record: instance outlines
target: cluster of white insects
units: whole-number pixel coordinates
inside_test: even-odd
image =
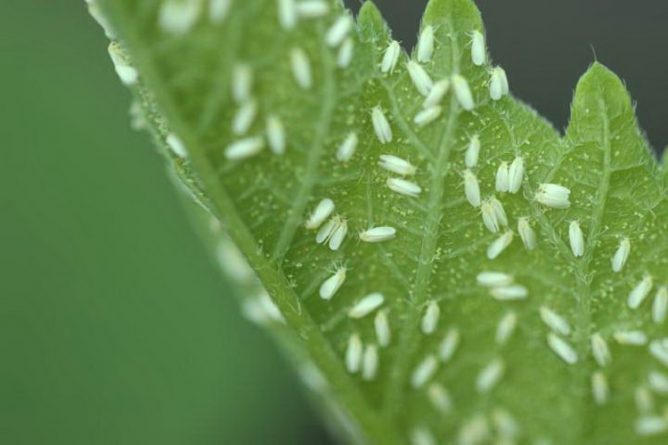
[[[237,138],[224,149],[224,157],[230,161],[240,161],[261,153],[267,145],[274,155],[284,155],[288,144],[285,127],[280,117],[272,114],[265,116],[263,135],[248,135],[261,110],[253,94],[254,73],[250,64],[237,63],[231,73],[232,97],[237,107],[231,123],[231,133]],[[444,99],[450,93],[460,108],[471,112],[476,106],[474,95],[466,78],[457,73],[434,81],[424,67],[432,60],[436,44],[434,27],[426,25],[420,34],[414,60],[406,61],[405,68],[413,87],[424,99],[412,122],[419,128],[426,127],[442,117]],[[489,245],[486,252],[488,260],[495,260],[511,245],[517,232],[527,252],[537,248],[537,237],[529,216],[519,216],[516,221],[516,232],[509,228],[509,219],[502,203],[494,194],[483,199],[476,171],[482,148],[480,136],[472,135],[464,153],[463,187],[465,200],[480,211],[483,227],[497,236]],[[375,379],[379,370],[381,349],[390,346],[392,335],[385,297],[381,292],[372,292],[356,301],[346,312],[351,321],[372,318],[376,339],[365,344],[359,333],[349,334],[343,358],[347,370],[367,381]],[[619,330],[611,333],[596,332],[589,338],[591,354],[598,368],[591,375],[591,395],[596,404],[603,405],[609,401],[611,391],[605,371],[613,360],[608,340],[631,347],[648,347],[649,354],[668,367],[668,339],[650,340],[644,332],[637,330]],[[462,335],[457,327],[448,327],[435,352],[427,355],[418,362],[410,376],[410,387],[423,391],[436,410],[445,413],[452,409],[453,401],[449,391],[440,383],[432,381],[440,366],[454,358]],[[229,13],[232,0],[164,0],[158,19],[160,27],[169,34],[182,35],[192,28],[205,10],[210,21],[215,24],[223,23]],[[519,425],[509,412],[498,406],[486,415],[475,415],[460,428],[457,444],[474,445],[487,440],[494,430],[499,443],[514,444],[519,432]],[[654,413],[653,394],[668,394],[668,375],[653,370],[636,390],[635,398],[638,414],[634,430],[640,435],[652,435],[668,431],[668,419]],[[337,252],[349,233],[348,220],[335,212],[337,206],[331,198],[324,198],[313,207],[304,224],[306,229],[315,231],[315,242]],[[548,305],[541,305],[537,315],[547,328],[546,343],[553,353],[567,365],[575,365],[581,358],[569,339],[574,332],[567,318]],[[379,155],[378,166],[390,174],[385,184],[392,192],[412,198],[420,197],[423,188],[412,179],[418,170],[411,162],[392,153]],[[286,31],[295,28],[300,21],[325,18],[331,14],[329,3],[323,0],[277,0],[277,20]],[[336,63],[339,68],[348,68],[354,57],[354,19],[344,13],[332,21],[324,36],[326,45],[336,51]],[[497,301],[508,302],[528,299],[530,291],[506,272],[491,270],[477,273],[476,283]],[[525,158],[519,156],[499,163],[494,180],[494,190],[499,195],[520,193],[526,174]],[[289,68],[297,88],[308,91],[315,84],[309,54],[301,47],[292,47],[288,53]],[[571,205],[569,189],[561,184],[544,183],[538,185],[532,199],[549,209],[568,209]],[[282,315],[267,293],[262,291],[245,306],[246,315],[258,322],[284,322]],[[481,368],[475,380],[475,390],[481,394],[491,392],[506,374],[506,364],[502,358],[494,358]],[[370,110],[371,124],[377,141],[384,146],[393,143],[393,126],[379,103]],[[116,43],[111,43],[109,50],[116,71],[122,82],[130,86],[137,83],[140,76]],[[640,308],[655,288],[652,275],[647,274],[630,289],[626,304],[631,311]],[[227,241],[218,248],[221,265],[236,267],[231,273],[236,276],[253,276],[244,260]],[[498,66],[489,69],[488,97],[497,102],[510,92],[505,70]],[[572,255],[579,259],[587,254],[587,241],[580,220],[568,221],[568,240]],[[347,271],[346,266],[340,266],[320,284],[318,292],[320,299],[331,300],[345,283]],[[496,345],[503,346],[510,340],[518,324],[518,313],[509,309],[498,322],[494,338]],[[387,242],[397,237],[397,229],[388,225],[365,228],[357,234],[360,241],[367,243]],[[397,41],[391,41],[383,53],[378,67],[383,75],[392,75],[396,70],[403,52]],[[429,301],[424,308],[419,328],[425,336],[438,332],[440,309],[437,301]],[[658,286],[651,305],[651,318],[657,324],[663,324],[668,314],[668,286]],[[470,59],[475,66],[482,67],[488,63],[484,35],[476,30],[470,33]],[[358,133],[352,130],[338,145],[334,158],[343,163],[351,161],[359,145]],[[619,273],[624,269],[631,252],[631,240],[624,236],[610,259],[612,272]],[[431,445],[438,442],[426,427],[417,427],[410,438],[414,445]],[[180,158],[187,158],[186,146],[174,133],[165,136],[166,145]],[[90,10],[112,38],[113,34],[92,0],[88,0]]]

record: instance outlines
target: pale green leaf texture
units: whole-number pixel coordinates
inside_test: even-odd
[[[651,318],[656,293],[668,283],[666,178],[637,127],[630,98],[618,77],[596,62],[578,82],[567,132],[563,137],[531,109],[508,95],[496,102],[489,96],[490,65],[476,66],[471,62],[471,32],[483,29],[478,10],[470,0],[431,0],[421,26],[435,29],[435,50],[431,60],[422,64],[435,82],[461,73],[472,88],[475,108],[465,112],[451,91],[444,97],[442,114],[424,128],[413,123],[425,100],[408,77],[405,53],[391,75],[378,68],[391,37],[376,7],[366,2],[351,33],[355,51],[350,67],[337,67],[338,50],[325,44],[326,33],[345,10],[334,0],[326,17],[303,19],[290,31],[279,26],[276,0],[235,0],[223,23],[211,23],[205,9],[183,35],[161,29],[158,16],[165,0],[98,0],[141,78],[135,90],[149,125],[162,148],[169,133],[177,134],[187,148],[186,160],[169,153],[172,166],[202,204],[212,210],[262,281],[245,280],[249,292],[265,288],[282,314],[263,319],[271,329],[282,334],[312,386],[316,386],[329,408],[325,416],[345,425],[349,440],[377,444],[659,444],[668,441],[667,383],[659,379],[668,369],[649,352],[650,341],[660,348],[666,325]],[[225,150],[242,136],[233,135],[232,124],[239,107],[232,96],[234,69],[242,62],[255,73],[251,91],[259,111],[246,135],[264,137],[266,118],[274,114],[285,126],[287,145],[282,156],[267,149],[241,162],[226,159]],[[493,233],[484,226],[480,208],[470,205],[464,194],[464,154],[474,134],[481,142],[479,161],[471,170],[479,180],[483,203],[494,195],[506,211],[509,226]],[[324,197],[334,200],[336,214],[347,221],[348,233],[338,251],[315,242],[316,231],[303,226],[309,214]],[[382,292],[392,337],[387,347],[379,346],[373,320],[379,310],[359,319],[349,318],[346,312],[364,296]],[[379,155],[391,154],[410,161],[418,170],[408,178],[422,189],[416,198],[396,193],[385,182],[396,175],[378,166]],[[352,334],[379,351],[377,375],[367,377],[346,370],[346,349]],[[526,300],[501,301],[475,279],[483,271],[504,272],[529,291]],[[502,162],[510,163],[522,156],[527,170],[519,193],[495,192],[495,175]],[[572,365],[547,346],[551,328],[540,317],[549,308],[571,327],[558,334],[572,355]],[[544,182],[570,188],[570,208],[558,209],[543,206],[534,198]],[[312,73],[312,88],[303,89],[294,81],[290,53],[298,47],[307,53]],[[385,111],[393,134],[391,143],[380,144],[372,125],[371,110],[378,105]],[[345,267],[346,279],[331,300],[319,298],[319,286],[339,268]],[[362,242],[357,233],[375,226],[394,226],[396,238],[378,243]],[[633,287],[651,275],[652,288],[636,310],[626,304]],[[461,343],[446,364],[438,357],[442,338],[457,330]],[[612,272],[611,260],[624,237],[630,240],[631,252],[621,272]],[[352,131],[360,141],[350,161],[337,161],[336,150]],[[570,246],[569,225],[577,220],[584,236],[584,254],[576,258]],[[517,328],[505,342],[496,340],[498,322],[511,312],[517,317]],[[536,234],[537,248],[528,251],[519,236],[518,218],[525,218]],[[515,234],[510,245],[493,260],[487,259],[487,247],[509,230]],[[431,356],[438,358],[435,372],[422,384],[412,385],[415,371]],[[642,345],[620,345],[615,334],[639,330],[648,338]],[[440,311],[435,331],[423,333],[423,316],[434,303]],[[243,275],[243,264],[237,259],[236,274]],[[604,339],[592,350],[592,337]]]

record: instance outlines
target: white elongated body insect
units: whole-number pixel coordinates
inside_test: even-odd
[[[232,124],[232,131],[235,135],[240,136],[245,135],[248,131],[253,123],[258,111],[257,102],[251,99],[241,105],[234,117]]]
[[[485,393],[490,391],[502,378],[505,368],[503,361],[499,359],[495,359],[481,370],[476,379],[476,390],[480,393]]]
[[[524,160],[521,156],[517,156],[510,165],[508,172],[508,192],[513,194],[517,193],[520,189],[523,181],[524,175]]]
[[[512,284],[513,280],[513,276],[503,272],[491,271],[485,271],[479,273],[476,278],[478,284],[485,287],[497,287],[504,286]]]
[[[449,79],[443,79],[434,83],[426,97],[423,103],[423,108],[427,109],[440,104],[447,93],[450,87],[450,83]]]
[[[137,71],[127,60],[117,43],[111,43],[108,48],[108,51],[116,72],[120,80],[124,85],[129,86],[136,84],[139,78],[139,75]]]
[[[427,25],[422,31],[419,37],[417,47],[417,58],[418,62],[425,63],[430,61],[433,55],[434,49],[434,30],[432,25]]]
[[[471,34],[471,59],[473,64],[477,66],[483,65],[486,61],[486,50],[485,39],[482,33],[478,30],[474,30]]]
[[[551,330],[559,334],[564,335],[568,335],[571,333],[571,329],[570,325],[566,319],[551,309],[545,306],[540,306],[539,313],[542,320]]]
[[[449,329],[440,344],[438,350],[438,355],[440,359],[444,364],[450,361],[454,355],[460,342],[460,333],[458,329],[453,327]]]
[[[380,106],[375,106],[372,110],[371,114],[372,118],[372,124],[377,138],[381,144],[386,144],[392,141],[393,136],[391,128],[389,123],[385,114]]]
[[[535,249],[537,243],[536,240],[536,235],[534,231],[529,222],[528,217],[520,217],[518,220],[518,232],[523,243],[526,249],[530,251]]]
[[[380,310],[376,315],[374,319],[374,327],[378,343],[381,347],[385,347],[389,346],[391,339],[391,331],[389,321],[386,310]]]
[[[621,345],[640,346],[647,344],[648,339],[646,334],[641,331],[636,330],[634,331],[618,331],[613,334],[614,339]]]
[[[191,30],[197,21],[201,11],[202,2],[194,1],[166,0],[161,5],[158,15],[158,23],[160,28],[165,32],[176,35],[182,35]]]
[[[384,297],[382,293],[374,292],[364,297],[360,300],[349,310],[348,315],[351,318],[357,319],[362,318],[368,315],[380,307],[384,302]]]
[[[362,364],[363,352],[363,344],[359,335],[358,334],[354,334],[349,337],[345,355],[345,362],[347,371],[353,374],[357,373],[360,369]]]
[[[297,23],[298,18],[297,13],[297,9],[295,0],[277,0],[278,12],[278,18],[280,26],[284,29],[287,30],[293,29]]]
[[[548,207],[559,209],[565,209],[570,207],[570,202],[569,198],[570,194],[570,189],[558,184],[544,183],[539,186],[535,196],[536,201]]]
[[[424,427],[420,427],[415,429],[411,432],[410,439],[410,445],[438,445],[435,438],[431,431]]]
[[[376,376],[378,369],[379,359],[378,350],[375,345],[368,345],[364,350],[362,361],[362,376],[363,380],[369,381],[373,380]]]
[[[387,182],[387,186],[393,191],[400,194],[412,197],[417,197],[421,192],[421,187],[413,182],[408,181],[404,179],[398,178],[388,178]]]
[[[650,354],[664,365],[668,367],[668,344],[665,338],[662,340],[654,340],[650,342],[649,346],[649,350]]]
[[[347,136],[339,146],[336,153],[336,159],[341,162],[347,162],[351,160],[356,150],[358,143],[358,135],[354,132],[350,132]]]
[[[438,305],[435,301],[431,301],[427,306],[422,318],[421,323],[421,330],[423,334],[429,335],[433,333],[436,329],[438,325],[438,321],[440,316],[440,309]]]
[[[503,206],[501,202],[493,196],[488,200],[492,208],[495,217],[499,224],[503,226],[507,226],[508,222],[506,214]]]
[[[372,243],[376,243],[386,241],[395,238],[396,234],[396,230],[394,227],[384,226],[379,226],[368,229],[364,231],[359,233],[359,239],[365,242]]]
[[[321,244],[325,243],[329,240],[336,229],[341,222],[341,218],[339,216],[335,216],[328,220],[318,231],[315,238],[316,243]]]
[[[514,235],[512,231],[508,230],[503,234],[492,242],[489,246],[487,250],[487,257],[491,260],[497,258],[511,243],[513,239]]]
[[[595,333],[591,338],[592,355],[599,366],[604,367],[608,365],[611,361],[611,354],[607,343],[600,333]]]
[[[459,104],[464,110],[469,111],[473,109],[475,105],[472,93],[469,85],[467,80],[462,76],[458,74],[454,74],[451,79],[453,91],[457,100]]]
[[[668,394],[668,375],[662,373],[657,371],[651,371],[648,375],[648,382],[650,389],[656,393],[661,394]]]
[[[227,17],[231,6],[232,0],[209,0],[209,9],[208,13],[210,21],[215,24],[219,24],[223,22]]]
[[[438,367],[438,361],[434,355],[429,355],[421,361],[417,366],[413,372],[411,379],[411,386],[416,389],[423,387],[434,375]]]
[[[225,150],[225,157],[229,160],[241,160],[246,159],[255,155],[262,151],[265,145],[265,140],[261,137],[249,137],[247,138],[241,139],[229,145]]]
[[[292,48],[290,56],[292,71],[295,80],[299,87],[305,90],[311,89],[313,83],[311,67],[310,61],[305,51],[300,48]]]
[[[508,312],[501,318],[497,326],[495,337],[495,341],[498,345],[502,345],[506,344],[512,335],[517,325],[517,314],[514,312]]]
[[[508,192],[509,186],[509,170],[507,162],[503,161],[500,164],[497,170],[495,180],[495,188],[497,192]]]
[[[433,81],[429,75],[422,66],[415,62],[411,60],[406,65],[410,78],[414,86],[419,93],[424,96],[428,95],[433,86]]]
[[[492,202],[489,199],[482,202],[480,206],[481,210],[482,219],[484,224],[489,231],[493,233],[497,233],[500,229],[501,223],[498,219],[497,212]]]
[[[440,384],[437,383],[433,383],[428,386],[427,393],[430,402],[436,409],[442,413],[448,413],[452,408],[452,399],[447,389]]]
[[[344,14],[337,19],[327,32],[325,36],[325,40],[326,44],[330,47],[338,47],[344,40],[347,36],[353,25],[352,19],[348,14]]]
[[[397,174],[403,176],[410,176],[416,173],[416,167],[414,166],[408,161],[402,158],[392,155],[388,154],[380,155],[378,165],[382,168],[386,170]]]
[[[480,188],[478,180],[476,176],[469,168],[464,171],[464,189],[466,198],[470,205],[474,207],[480,207],[481,203]]]
[[[328,245],[331,250],[335,251],[339,249],[343,242],[347,233],[348,229],[348,225],[346,220],[341,219],[338,225],[334,230],[331,235]]]
[[[394,39],[388,46],[385,51],[380,66],[381,72],[386,73],[392,73],[399,59],[401,52],[401,48],[399,43]]]
[[[618,248],[612,258],[611,261],[612,270],[615,272],[620,272],[623,268],[627,261],[630,251],[631,247],[629,239],[625,237],[621,240]]]
[[[636,434],[643,436],[652,436],[668,431],[668,421],[664,417],[660,416],[644,416],[637,419],[634,426]]]
[[[509,94],[509,88],[507,76],[505,70],[498,66],[492,69],[491,72],[489,86],[489,95],[492,100],[497,101],[501,99],[505,95]]]
[[[480,140],[478,135],[473,135],[470,140],[465,154],[465,164],[467,168],[472,168],[476,166],[478,162],[481,145]]]
[[[578,221],[571,221],[569,225],[569,241],[572,253],[575,257],[579,257],[583,256],[584,252],[584,235]]]
[[[627,301],[628,307],[632,309],[637,309],[644,301],[648,295],[652,288],[653,284],[653,280],[651,275],[647,274],[643,278],[630,292]]]
[[[501,301],[508,301],[523,300],[528,297],[528,291],[525,286],[519,285],[509,285],[507,286],[503,286],[492,288],[490,291],[490,295],[495,299]]]
[[[232,72],[232,94],[233,98],[237,104],[245,103],[251,99],[251,92],[254,76],[251,68],[248,64],[240,63],[235,65]]]
[[[182,140],[177,136],[173,133],[169,133],[166,138],[166,142],[168,146],[174,154],[181,158],[186,158],[188,154],[186,147]]]
[[[547,337],[547,341],[549,346],[555,354],[565,362],[570,365],[574,365],[578,361],[578,357],[577,353],[573,347],[566,341],[557,335],[553,333],[549,333]]]
[[[600,371],[597,371],[593,373],[591,378],[592,394],[594,400],[597,405],[604,405],[608,401],[609,397],[609,387],[607,379],[604,373]]]
[[[279,117],[275,115],[271,115],[267,117],[266,124],[266,132],[270,150],[277,155],[281,155],[285,153],[286,143],[286,138],[284,125]]]
[[[323,0],[303,0],[296,3],[296,12],[299,18],[311,19],[323,17],[329,13],[329,6],[327,2]]]
[[[337,66],[340,68],[345,68],[349,66],[352,61],[354,54],[354,42],[352,38],[348,37],[343,41],[340,47],[337,56]]]
[[[658,290],[654,299],[652,307],[652,317],[653,321],[657,324],[661,324],[665,321],[668,310],[668,287],[662,285]]]
[[[321,285],[319,289],[319,295],[322,299],[326,300],[330,300],[336,293],[344,283],[346,278],[346,271],[345,267],[339,267],[333,275],[326,279]]]
[[[424,109],[418,112],[414,118],[414,123],[420,127],[425,126],[433,122],[441,116],[442,110],[441,106],[436,105],[429,108]]]
[[[304,225],[308,229],[316,229],[321,226],[324,221],[332,214],[335,208],[335,204],[330,198],[326,198],[321,200],[311,214]]]
[[[520,430],[517,420],[513,418],[509,412],[502,408],[495,408],[491,415],[494,426],[502,440],[501,443],[508,445],[508,443],[502,439],[507,439],[512,443],[514,438],[519,434]],[[535,445],[540,445],[540,443],[535,443]]]

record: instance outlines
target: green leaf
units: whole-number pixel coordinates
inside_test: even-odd
[[[339,425],[350,441],[378,444],[484,443],[507,444],[660,444],[668,439],[666,332],[660,306],[666,296],[668,212],[665,176],[637,126],[630,98],[620,80],[600,63],[594,63],[577,85],[569,127],[563,137],[532,110],[503,91],[502,73],[486,60],[480,67],[472,62],[473,31],[484,32],[478,11],[470,0],[431,0],[423,19],[421,45],[410,62],[424,68],[433,82],[450,81],[450,89],[436,107],[421,115],[425,98],[407,71],[409,56],[404,53],[389,74],[380,69],[392,36],[375,6],[367,1],[346,37],[338,39],[331,29],[346,14],[337,1],[327,1],[328,13],[318,18],[300,18],[294,27],[281,26],[277,1],[233,0],[225,18],[212,19],[209,7],[227,2],[164,0],[101,0],[91,5],[107,25],[108,34],[118,37],[115,62],[138,100],[137,124],[150,129],[179,179],[207,212],[216,215],[206,239],[247,292],[246,312],[281,337],[307,381],[322,397],[326,419]],[[335,203],[335,213],[322,224],[348,229],[342,242],[316,243],[317,229],[305,227],[311,211],[326,197]],[[407,182],[387,182],[402,177],[380,166],[381,155],[393,155],[410,162],[395,164]],[[474,137],[481,142],[478,162],[464,160]],[[245,71],[254,74],[249,93],[234,78]],[[356,151],[343,155],[337,150],[355,134]],[[382,305],[367,313],[356,304],[381,301],[374,293],[382,293]],[[382,242],[368,242],[377,232],[360,234],[373,227],[393,227],[379,231]],[[335,293],[320,286],[346,276]],[[433,30],[434,54],[423,46]],[[277,127],[284,129],[286,145],[283,152]],[[468,103],[463,83],[471,87],[473,104]],[[352,47],[351,63],[338,64]],[[510,192],[504,177],[505,167],[510,167]],[[253,155],[230,160],[234,151]],[[474,188],[477,180],[482,195],[480,206]],[[244,149],[232,144],[251,137]],[[379,114],[385,115],[391,134],[383,126]],[[626,239],[631,251],[623,261]],[[244,269],[246,260],[257,276]],[[383,316],[391,334],[387,341]]]

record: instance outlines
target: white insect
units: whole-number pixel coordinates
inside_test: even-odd
[[[391,128],[386,116],[382,108],[378,105],[373,108],[371,112],[373,128],[377,138],[381,144],[385,144],[391,142],[393,137]]]
[[[379,359],[378,350],[375,345],[368,345],[364,350],[362,361],[362,376],[363,380],[367,381],[371,381],[376,377],[378,369]]]
[[[422,191],[420,186],[412,182],[399,178],[388,178],[387,182],[387,186],[393,191],[400,194],[413,197],[417,197]]]
[[[289,30],[294,28],[298,20],[297,11],[295,0],[278,0],[278,15],[279,23],[283,29]]]
[[[506,273],[494,271],[483,271],[478,274],[476,278],[478,284],[485,287],[495,287],[504,286],[512,284],[513,280],[513,276]]]
[[[264,137],[249,137],[247,138],[241,139],[229,145],[225,150],[225,157],[229,160],[241,160],[246,159],[255,155],[262,151],[265,145]]]
[[[245,135],[248,131],[253,123],[258,111],[257,102],[251,99],[241,105],[234,117],[232,123],[232,132],[238,136]]]
[[[305,90],[310,89],[313,83],[311,67],[310,61],[305,51],[300,48],[293,48],[290,53],[291,67],[294,78],[299,87]]]
[[[607,343],[603,337],[599,333],[595,333],[591,338],[591,344],[593,357],[599,366],[604,367],[608,365],[611,361],[611,354]]]
[[[609,387],[607,379],[604,373],[600,371],[597,371],[592,374],[591,380],[592,390],[593,399],[597,405],[603,405],[608,401],[609,397]]]
[[[520,189],[523,181],[525,169],[524,166],[524,159],[518,155],[513,161],[510,166],[508,172],[508,192],[513,194],[517,193]]]
[[[231,6],[232,0],[209,0],[209,18],[211,22],[215,24],[219,24],[223,22],[227,17]]]
[[[470,205],[474,207],[480,207],[481,205],[480,188],[478,180],[476,176],[469,168],[464,171],[464,187],[465,195]],[[483,219],[484,217],[484,210],[483,212]]]
[[[471,111],[475,107],[474,101],[470,87],[467,80],[459,74],[454,74],[451,79],[453,89],[455,97],[462,108],[467,111]]]
[[[450,87],[450,83],[449,79],[443,79],[434,83],[423,103],[423,108],[430,108],[434,106],[439,105],[447,93]]]
[[[433,86],[433,81],[429,75],[422,66],[415,62],[411,60],[406,65],[409,75],[414,86],[421,95],[426,96],[428,95]]]
[[[161,5],[158,15],[158,23],[161,29],[166,32],[177,35],[182,35],[190,31],[195,24],[201,12],[201,1],[196,1],[166,0]]]
[[[522,300],[528,298],[528,291],[525,286],[519,285],[512,285],[508,286],[503,286],[490,289],[490,295],[497,300],[502,301],[509,301]]]
[[[501,202],[493,196],[488,200],[491,206],[494,213],[495,217],[499,224],[503,226],[507,226],[508,222],[506,214],[503,206]]]
[[[584,236],[582,230],[578,221],[571,221],[569,225],[569,241],[572,253],[575,257],[579,257],[583,256],[584,252],[584,243],[585,245]]]
[[[385,51],[381,63],[381,72],[386,73],[391,73],[395,68],[401,53],[401,49],[400,45],[397,41],[393,40],[388,46]]]
[[[354,53],[354,42],[352,38],[349,37],[344,40],[339,49],[337,56],[337,66],[340,68],[345,68],[349,66],[352,61]]]
[[[506,344],[514,332],[516,327],[518,318],[515,312],[508,312],[502,317],[497,325],[496,333],[495,337],[495,341],[498,345],[502,345]]]
[[[554,333],[549,333],[547,337],[547,341],[549,346],[558,357],[568,364],[572,365],[578,362],[578,357],[577,353],[573,347],[567,342]]]
[[[505,95],[509,94],[509,88],[507,76],[505,71],[503,68],[496,66],[491,71],[491,75],[489,85],[489,93],[491,99],[497,101],[501,99]]]
[[[445,363],[451,360],[455,353],[460,342],[460,331],[456,328],[450,328],[447,332],[440,344],[438,350],[438,354],[441,361]]]
[[[240,281],[245,282],[251,281],[255,276],[254,272],[239,249],[232,243],[230,239],[223,237],[219,242],[216,248],[216,257],[221,268],[230,276]]]
[[[346,278],[346,271],[345,267],[339,267],[333,275],[326,279],[321,285],[319,289],[319,295],[322,299],[327,300],[331,300],[332,298],[340,288],[344,282]]]
[[[181,158],[186,158],[188,155],[186,147],[183,141],[179,137],[172,133],[169,133],[166,138],[166,142],[168,146],[174,154]]]
[[[471,59],[473,64],[477,66],[483,65],[486,61],[486,50],[485,39],[482,33],[478,30],[474,30],[471,34]]]
[[[251,99],[251,92],[254,76],[253,71],[249,65],[244,63],[240,63],[235,65],[232,71],[232,95],[237,104],[245,103]]]
[[[336,229],[341,222],[341,218],[339,216],[335,216],[326,222],[319,230],[316,235],[315,239],[316,243],[321,244],[325,243],[329,240]]]
[[[379,156],[379,160],[378,165],[382,168],[386,170],[397,174],[403,176],[410,176],[416,173],[416,167],[406,160],[402,158],[393,155],[387,154],[383,154]]]
[[[632,309],[637,309],[644,301],[648,295],[652,288],[653,284],[653,280],[651,275],[647,274],[643,278],[630,292],[627,301],[628,307]]]
[[[629,238],[626,237],[621,240],[618,248],[611,260],[611,264],[613,272],[620,272],[623,268],[627,261],[630,251],[631,247]]]
[[[358,143],[358,135],[354,132],[350,132],[339,146],[336,153],[336,159],[341,162],[348,162],[353,156],[356,150]]]
[[[274,115],[267,116],[266,125],[266,132],[270,150],[277,155],[281,155],[285,153],[286,143],[286,138],[284,125],[278,116]]]
[[[417,58],[418,62],[425,63],[430,61],[433,55],[434,49],[434,30],[432,25],[427,25],[422,31],[419,37],[417,48]]]
[[[427,393],[430,402],[437,410],[443,413],[449,412],[452,408],[452,399],[447,389],[440,384],[436,383],[433,383],[428,386]]]
[[[475,167],[478,162],[481,145],[480,140],[478,135],[474,135],[470,140],[465,154],[465,163],[466,167],[471,168]]]
[[[260,325],[270,322],[279,323],[284,323],[285,321],[279,309],[271,299],[264,289],[259,295],[244,300],[242,304],[242,314],[249,320]]]
[[[668,367],[668,342],[665,338],[664,340],[654,340],[650,342],[649,346],[649,350],[650,354],[664,365]]]
[[[391,332],[390,328],[389,321],[386,310],[380,310],[376,315],[374,319],[374,327],[378,343],[381,347],[385,347],[389,346],[391,339]]]
[[[488,259],[492,260],[498,257],[511,243],[513,239],[514,235],[512,231],[508,230],[503,234],[492,242],[487,249],[487,255]]]
[[[500,222],[498,221],[496,209],[490,200],[485,200],[481,205],[481,213],[484,224],[489,231],[493,233],[497,233],[500,229]]]
[[[427,306],[422,318],[421,323],[421,330],[425,335],[429,335],[435,332],[437,328],[440,315],[440,308],[435,301],[431,301]]]
[[[129,64],[125,56],[122,52],[117,43],[111,43],[108,48],[108,51],[116,73],[123,84],[129,86],[136,84],[139,78],[139,74],[135,68]]]
[[[570,207],[570,203],[569,198],[571,190],[561,185],[548,183],[542,183],[539,187],[535,195],[536,201],[548,207],[559,209],[565,209]]]
[[[563,317],[551,309],[545,306],[540,306],[539,312],[541,319],[551,330],[559,334],[564,335],[569,335],[571,332],[571,327],[567,320]]]
[[[327,2],[323,0],[304,0],[296,3],[296,7],[297,15],[301,18],[311,19],[316,18],[321,18],[329,13],[329,6]]]
[[[457,445],[479,445],[487,442],[490,435],[490,427],[486,417],[481,414],[476,414],[461,427],[458,434]]]
[[[339,223],[332,233],[328,244],[329,248],[334,251],[338,250],[342,244],[344,240],[348,230],[348,225],[346,219],[340,219]]]
[[[352,27],[353,23],[352,18],[346,14],[339,17],[329,29],[326,34],[325,39],[326,44],[331,47],[338,47],[344,40],[347,36]]]
[[[526,249],[531,250],[535,249],[536,245],[536,235],[534,231],[529,222],[528,217],[520,217],[518,220],[518,227],[517,225],[518,232]]]
[[[371,228],[359,233],[359,239],[365,242],[372,243],[376,243],[386,241],[395,238],[396,234],[396,230],[394,227],[384,226],[380,226]]]
[[[652,317],[653,321],[657,324],[661,324],[665,321],[668,310],[668,287],[664,286],[660,286],[658,290],[654,299],[652,307]]]
[[[380,307],[384,302],[384,296],[380,293],[376,292],[365,296],[360,300],[349,310],[348,315],[350,318],[357,319],[362,318],[368,315]]]
[[[637,331],[619,331],[613,334],[614,339],[621,345],[642,346],[646,344],[648,340],[647,336],[644,332],[635,330]]]
[[[411,438],[410,436],[411,445],[437,445],[436,440],[433,435],[429,430],[424,427],[419,427],[421,428],[417,428],[411,432]]]
[[[428,108],[424,109],[417,113],[414,118],[414,123],[420,127],[425,126],[435,121],[442,113],[442,107],[438,105]]]
[[[412,373],[410,381],[412,388],[418,389],[425,385],[433,376],[437,370],[438,366],[437,358],[433,355],[428,355],[423,361],[419,363]]]
[[[643,436],[652,436],[660,434],[668,431],[668,420],[661,416],[644,416],[637,419],[634,426],[636,434]]]
[[[491,417],[495,427],[502,440],[496,442],[495,445],[510,445],[515,443],[513,439],[519,434],[520,430],[518,423],[509,412],[501,408],[497,408],[493,410]],[[533,445],[538,445],[535,441]]]
[[[657,371],[651,371],[648,375],[648,384],[651,390],[657,393],[662,394],[668,394],[668,377],[667,375]]]
[[[500,164],[497,170],[495,180],[495,188],[497,192],[508,192],[509,186],[509,170],[507,162],[503,161]]]
[[[495,359],[482,369],[478,375],[475,384],[477,392],[482,393],[487,393],[500,381],[503,375],[505,368],[503,361],[499,359]]]
[[[353,374],[357,373],[360,369],[362,363],[363,353],[363,345],[361,340],[358,334],[352,334],[348,340],[345,356],[345,363],[347,371]]]
[[[321,200],[311,214],[304,225],[308,229],[316,229],[321,226],[324,221],[331,215],[335,208],[334,202],[330,198],[326,198]]]

